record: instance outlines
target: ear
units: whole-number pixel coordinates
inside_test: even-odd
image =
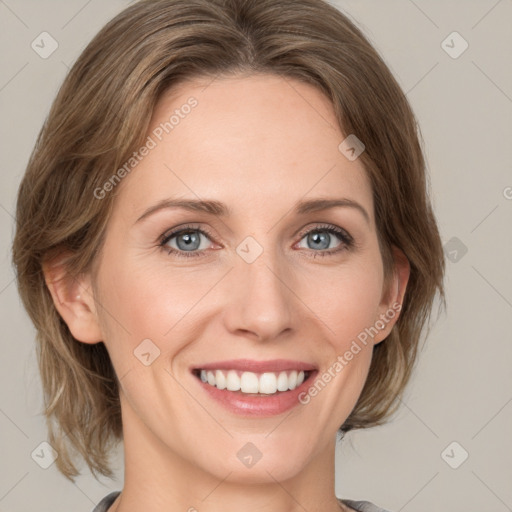
[[[89,274],[82,274],[78,276],[70,276],[65,263],[66,255],[62,254],[43,264],[43,271],[46,283],[56,308],[62,318],[67,325],[74,338],[81,342],[93,344],[104,340],[102,335],[97,316],[94,298]]]
[[[402,250],[395,246],[392,246],[394,265],[393,275],[384,286],[381,303],[379,305],[379,316],[375,322],[375,326],[379,331],[373,339],[375,345],[381,342],[389,335],[399,316],[401,310],[406,289],[410,274],[410,263]]]

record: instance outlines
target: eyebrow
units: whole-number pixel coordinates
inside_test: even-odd
[[[232,214],[228,206],[219,201],[213,200],[179,199],[164,199],[145,210],[143,214],[137,219],[136,224],[156,212],[165,209],[181,208],[189,211],[202,212],[221,217],[228,217]],[[368,224],[370,224],[370,217],[368,213],[362,205],[355,201],[347,198],[334,199],[329,198],[314,199],[302,200],[296,203],[294,207],[297,214],[302,215],[313,212],[323,211],[329,209],[337,207],[345,207],[354,208],[362,214]]]

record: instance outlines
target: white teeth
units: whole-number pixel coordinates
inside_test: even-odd
[[[282,391],[287,391],[288,389],[288,378],[285,372],[281,372],[277,378],[277,390]]]
[[[267,372],[259,374],[252,372],[242,372],[240,376],[236,370],[230,370],[226,372],[225,370],[200,370],[200,376],[201,380],[206,383],[219,389],[226,389],[230,391],[240,391],[243,393],[249,393],[274,394],[279,391],[285,391],[292,390],[301,385],[305,378],[305,372],[295,370],[287,372],[283,371],[278,373],[271,372]]]
[[[227,374],[226,381],[226,386],[227,390],[232,391],[237,391],[241,389],[241,384],[240,379],[237,373],[233,370],[229,370]]]
[[[249,372],[244,372],[240,379],[240,387],[242,392],[247,393],[259,393],[259,381],[258,377],[255,373]]]
[[[259,392],[266,394],[272,394],[276,392],[278,388],[277,387],[277,376],[273,373],[263,373],[259,380]]]
[[[226,379],[223,372],[219,370],[217,370],[215,374],[215,382],[213,385],[217,384],[216,385],[218,389],[225,389],[226,387]]]
[[[297,385],[297,373],[296,371],[292,371],[289,376],[288,378],[289,382],[289,385],[290,389],[295,389],[295,388]]]

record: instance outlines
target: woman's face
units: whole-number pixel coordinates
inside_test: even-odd
[[[118,194],[94,282],[98,323],[119,379],[125,439],[137,440],[140,450],[152,447],[221,478],[250,482],[288,479],[332,452],[336,433],[355,405],[368,374],[373,345],[387,336],[396,318],[396,281],[389,291],[384,288],[383,267],[377,239],[371,188],[360,159],[349,159],[338,147],[345,138],[338,127],[331,103],[312,86],[270,74],[182,84],[163,97],[154,112],[145,150],[138,151],[126,177],[110,193]],[[309,369],[309,378],[293,390],[275,392],[276,386],[294,388],[292,371]],[[208,367],[217,386],[202,381],[195,371]],[[316,200],[341,201],[339,206],[313,208]],[[197,206],[172,206],[174,200]],[[268,362],[268,366],[251,366],[251,362]]]

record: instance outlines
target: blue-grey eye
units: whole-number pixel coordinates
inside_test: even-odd
[[[165,245],[169,246],[174,249],[185,251],[195,251],[201,249],[201,236],[206,237],[200,231],[196,230],[192,230],[183,230],[168,237],[166,241],[165,240]],[[174,239],[176,243],[176,247],[170,244]]]
[[[313,249],[320,249],[318,250],[332,249],[338,246],[338,245],[342,245],[342,241],[340,239],[340,234],[336,233],[331,230],[326,228],[326,229],[312,231],[308,233],[302,238],[306,240],[307,246],[304,248]],[[334,241],[335,243],[337,239],[338,244],[334,246],[329,245]],[[299,247],[304,247],[303,245],[299,245]]]

